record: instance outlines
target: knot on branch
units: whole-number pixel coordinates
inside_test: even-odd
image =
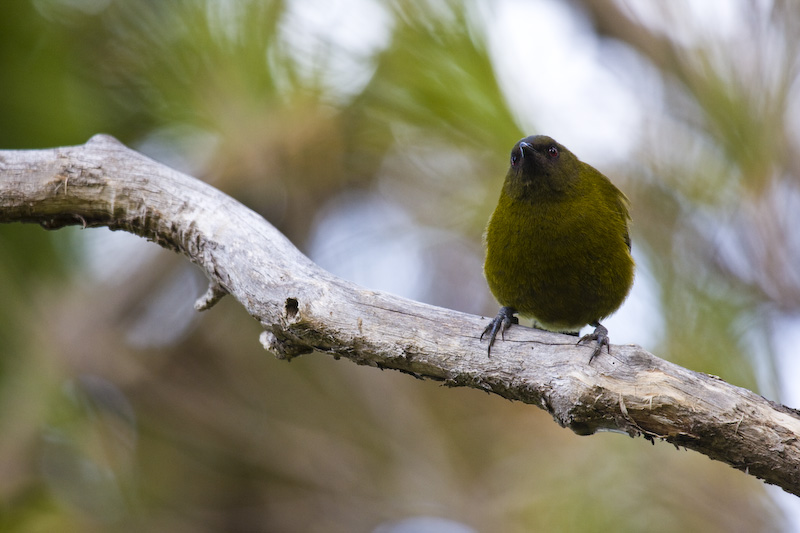
[[[286,299],[284,308],[285,312],[285,317],[288,321],[292,321],[298,316],[299,312],[299,301],[295,298],[290,297]]]
[[[300,304],[296,297],[287,297],[284,303],[284,311],[279,324],[270,325],[262,322],[266,329],[260,336],[259,340],[264,348],[274,353],[279,360],[290,360],[297,356],[312,352],[313,348],[308,344],[300,340],[300,338],[292,333],[291,328],[301,322]]]
[[[298,342],[282,333],[266,330],[260,334],[259,341],[266,350],[273,352],[278,359],[288,361],[297,356],[313,352],[313,348],[305,344]]]

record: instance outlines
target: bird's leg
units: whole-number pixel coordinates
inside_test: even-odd
[[[491,356],[491,349],[497,334],[499,331],[503,340],[504,340],[504,332],[513,324],[518,324],[519,322],[518,318],[513,315],[516,313],[515,308],[504,306],[499,311],[495,318],[487,325],[480,337],[481,341],[485,335],[489,334],[489,344],[487,354]]]
[[[587,334],[580,338],[576,345],[580,344],[586,341],[590,341],[595,340],[597,344],[589,360],[589,364],[601,351],[603,346],[606,346],[607,350],[610,355],[610,343],[608,335],[608,330],[598,322],[597,321],[590,323],[590,326],[594,326],[595,328],[594,332]]]

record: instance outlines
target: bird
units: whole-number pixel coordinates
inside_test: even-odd
[[[498,334],[503,338],[506,330],[519,321],[516,315],[531,318],[535,328],[578,336],[581,328],[588,324],[596,329],[578,340],[577,344],[597,341],[589,363],[605,348],[611,353],[608,330],[599,322],[619,308],[627,297],[634,280],[634,261],[631,253],[629,201],[625,195],[604,175],[547,135],[524,137],[514,145],[510,155],[510,164],[497,205],[489,220],[484,236],[486,251],[484,274],[491,291],[501,306],[497,315],[486,327],[480,337],[488,336],[488,357]]]

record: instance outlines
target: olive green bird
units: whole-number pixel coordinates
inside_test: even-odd
[[[583,326],[590,324],[596,330],[578,340],[578,344],[593,340],[597,342],[589,362],[601,352],[604,345],[610,353],[608,330],[599,322],[619,308],[633,284],[634,263],[630,250],[628,199],[602,173],[580,160],[563,146],[547,136],[531,136],[518,141],[511,151],[510,165],[497,206],[490,219],[485,234],[487,250],[484,271],[490,289],[502,307],[497,315],[481,334],[489,336],[488,355],[497,336],[518,322],[515,313],[532,319],[536,328],[576,335]]]

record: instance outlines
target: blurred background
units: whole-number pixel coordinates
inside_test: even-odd
[[[798,77],[800,11],[792,0],[625,1],[621,0],[6,0],[0,20],[0,148],[20,149],[80,144],[100,131],[219,188],[259,212],[323,267],[365,286],[488,317],[498,309],[482,278],[482,231],[497,199],[513,144],[526,134],[549,134],[611,178],[632,200],[634,254],[638,265],[635,287],[624,307],[607,322],[614,343],[638,343],[657,355],[799,408],[800,280],[800,103]],[[205,276],[186,260],[129,234],[71,228],[53,232],[14,223],[0,228],[0,531],[242,531],[428,533],[559,531],[791,531],[800,527],[797,499],[697,453],[608,433],[583,438],[557,426],[544,411],[473,390],[454,389],[313,354],[282,363],[259,346],[259,327],[231,297],[201,315],[192,304],[205,290]]]

